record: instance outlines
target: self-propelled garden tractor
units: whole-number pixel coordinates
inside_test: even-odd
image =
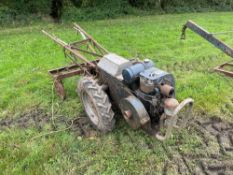
[[[113,53],[110,53],[97,42],[78,25],[74,23],[74,28],[84,38],[80,41],[74,42],[68,44],[55,36],[43,31],[42,32],[64,48],[65,55],[71,59],[74,64],[60,68],[48,71],[53,77],[56,90],[59,96],[64,99],[65,95],[62,79],[77,75],[82,75],[77,85],[77,90],[86,113],[92,124],[95,128],[103,132],[108,132],[114,129],[115,122],[115,112],[120,111],[125,119],[133,129],[141,128],[152,136],[160,140],[164,140],[170,135],[173,128],[181,129],[185,127],[191,116],[193,101],[190,97],[180,103],[175,99],[175,80],[173,75],[157,68],[151,60],[147,59],[141,61],[138,59],[127,59]]]

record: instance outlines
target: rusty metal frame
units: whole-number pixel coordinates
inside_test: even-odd
[[[42,31],[46,36],[50,38],[58,44],[64,48],[64,52],[65,56],[71,59],[73,63],[74,64],[50,70],[49,69],[49,73],[52,77],[54,82],[55,89],[57,93],[61,98],[61,99],[65,99],[66,96],[65,91],[63,84],[63,79],[83,74],[92,75],[94,71],[95,75],[96,74],[98,73],[97,66],[96,65],[100,58],[102,58],[105,54],[110,53],[102,46],[90,35],[85,31],[78,25],[74,23],[74,29],[81,35],[82,39],[82,40],[67,43],[62,40],[54,35],[47,32],[43,30]]]
[[[214,35],[225,34],[232,32],[233,32],[233,31],[225,32],[211,33],[206,30],[192,21],[190,20],[183,26],[182,30],[181,39],[185,39],[186,38],[185,33],[186,29],[188,28],[192,30],[192,31],[196,33],[209,42],[222,51],[227,55],[233,58],[233,48],[228,45],[219,39],[214,36]],[[216,71],[225,74],[225,75],[233,78],[233,72],[231,71],[225,70],[224,67],[229,66],[233,66],[232,61],[231,61],[223,64],[213,69]]]
[[[228,76],[233,78],[233,71],[231,71],[224,69],[224,68],[228,66],[232,66],[233,68],[233,61],[232,60],[230,61],[225,63],[218,66],[214,68],[214,70],[222,73]]]
[[[93,68],[91,67],[87,64],[85,63],[81,63],[83,64],[74,64],[63,67],[58,68],[50,70],[49,69],[49,73],[52,77],[54,82],[54,86],[57,93],[60,98],[64,100],[66,96],[66,95],[63,83],[63,79],[68,78],[79,75],[84,74],[90,74],[89,71],[89,70]],[[91,62],[95,65],[96,65],[98,61],[99,60],[96,60]]]

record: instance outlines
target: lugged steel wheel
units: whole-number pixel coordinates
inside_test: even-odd
[[[103,90],[103,86],[99,85],[96,80],[92,78],[94,77],[90,77],[84,76],[86,77],[83,77],[79,80],[78,87],[77,91],[79,95],[83,105],[86,113],[92,124],[95,128],[103,132],[108,132],[112,130],[113,130],[115,123],[114,113],[112,109],[112,106],[108,97],[107,93]]]

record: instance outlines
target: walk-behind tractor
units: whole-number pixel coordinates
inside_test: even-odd
[[[74,23],[74,28],[82,36],[83,40],[67,44],[55,36],[43,31],[42,32],[64,48],[65,55],[73,61],[72,65],[48,71],[53,77],[56,90],[59,96],[64,100],[65,94],[62,79],[77,75],[81,75],[77,86],[77,90],[86,113],[92,124],[95,128],[103,132],[108,132],[113,130],[115,123],[115,112],[120,111],[125,119],[133,129],[141,128],[152,136],[160,140],[164,140],[170,135],[173,128],[180,129],[185,127],[191,116],[193,101],[190,97],[180,103],[175,99],[175,80],[173,75],[157,68],[151,60],[147,59],[141,61],[138,59],[126,59],[113,53],[110,53],[97,42],[78,25]]]

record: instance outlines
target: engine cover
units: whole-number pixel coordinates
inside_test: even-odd
[[[175,81],[173,75],[162,70],[154,67],[150,68],[140,73],[140,78],[143,78],[154,83],[155,84],[161,85],[164,84],[168,84],[174,87],[175,87]]]
[[[174,88],[175,86],[175,80],[172,74],[166,72],[155,67],[154,67],[147,69],[140,73],[140,88],[143,92],[148,93],[152,92],[156,87],[160,88],[160,86],[167,85],[169,85]]]
[[[130,61],[120,56],[113,53],[108,53],[110,54],[104,55],[104,57],[100,59],[99,63],[97,64],[98,68],[102,69],[104,71],[114,77],[121,75],[123,69],[124,69],[131,66],[133,64]]]

